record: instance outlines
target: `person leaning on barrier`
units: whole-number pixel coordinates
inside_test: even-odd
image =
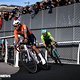
[[[56,47],[57,43],[54,39],[51,33],[49,32],[45,29],[44,28],[41,32],[42,36],[41,34],[41,38],[43,45],[46,49],[51,57],[52,58],[53,58],[51,53],[50,53],[49,49],[51,46],[52,44],[52,48],[53,47],[55,52],[58,54]],[[55,62],[57,62],[56,59]]]
[[[29,44],[31,44],[32,49],[33,49],[40,58],[43,65],[46,63],[45,59],[43,58],[40,52],[36,47],[35,42],[35,37],[31,30],[24,24],[21,24],[19,20],[15,20],[13,23],[14,28],[15,27],[14,31],[14,35],[15,41],[16,42],[15,45],[16,47],[18,45],[20,40],[18,36],[19,35],[21,35],[23,37],[23,41]]]

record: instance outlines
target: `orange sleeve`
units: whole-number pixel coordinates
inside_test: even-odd
[[[26,25],[23,25],[24,30],[28,30],[27,29]]]
[[[18,37],[18,33],[15,29],[14,32],[14,38],[18,44],[18,39],[19,41]]]
[[[2,29],[3,21],[3,20],[0,16],[0,29]]]
[[[27,26],[25,25],[23,25],[23,31],[22,29],[24,36],[24,38],[28,38],[27,33]]]

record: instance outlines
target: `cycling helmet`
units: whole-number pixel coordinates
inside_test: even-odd
[[[16,24],[20,24],[20,21],[18,20],[14,20],[13,25],[14,26],[16,26]]]
[[[47,32],[48,31],[45,29],[40,32],[43,34]]]

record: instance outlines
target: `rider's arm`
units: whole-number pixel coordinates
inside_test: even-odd
[[[45,41],[43,35],[41,35],[41,39],[44,46],[46,47]]]
[[[49,35],[51,40],[52,40],[51,44],[53,44],[57,45],[57,43],[54,38],[49,31],[48,34]]]
[[[18,49],[19,43],[19,38],[17,30],[14,30],[14,41],[15,39],[14,48],[18,50],[20,49]]]
[[[16,44],[17,45],[19,41],[18,33],[17,30],[14,30],[14,37]]]
[[[27,39],[28,39],[27,34],[27,29],[26,25],[23,25],[24,29],[24,38]]]
[[[49,31],[48,34],[49,35],[51,40],[55,42],[55,41],[53,37]]]

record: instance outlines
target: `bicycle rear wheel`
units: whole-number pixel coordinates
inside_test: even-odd
[[[30,58],[30,60],[26,51],[22,51],[21,54],[21,62],[25,69],[27,69],[28,72],[33,73],[37,72],[37,64],[32,55],[30,54],[29,53]]]

